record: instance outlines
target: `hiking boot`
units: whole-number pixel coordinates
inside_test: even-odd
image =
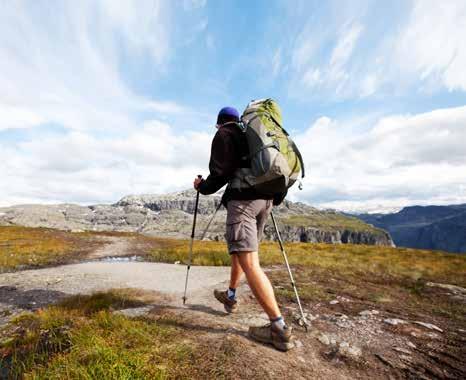
[[[224,305],[224,307],[225,311],[229,313],[233,313],[237,311],[237,303],[239,303],[235,300],[232,300],[228,298],[227,291],[214,290],[214,295],[217,300]]]
[[[291,332],[292,328],[287,326],[283,329],[277,328],[272,324],[268,324],[260,327],[250,327],[248,333],[249,337],[257,341],[262,343],[271,344],[277,349],[281,351],[288,351],[295,346],[291,340],[292,337]]]

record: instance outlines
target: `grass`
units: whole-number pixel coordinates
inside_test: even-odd
[[[19,269],[39,267],[61,263],[78,258],[97,245],[92,234],[84,233],[74,233],[45,228],[34,228],[15,226],[0,226],[0,273]]]
[[[87,296],[73,297],[56,306],[49,307],[38,312],[25,314],[19,317],[7,328],[10,332],[3,332],[7,337],[0,341],[0,368],[8,369],[8,379],[65,379],[69,378],[88,379],[146,379],[189,378],[191,374],[197,373],[193,359],[194,346],[184,342],[175,323],[159,323],[154,320],[143,318],[130,319],[124,316],[112,313],[113,309],[143,304],[139,295],[134,295],[128,290],[119,290]]]
[[[371,274],[384,277],[406,277],[414,280],[423,279],[427,281],[443,282],[466,287],[466,256],[423,250],[377,246],[344,244],[344,245],[313,243],[286,243],[285,247],[291,265],[313,268],[315,270],[328,270],[344,276],[359,276],[366,277]],[[188,259],[189,241],[170,239],[154,239],[152,247],[146,253],[146,258],[152,261],[157,261],[173,263],[178,261],[183,263]],[[224,242],[204,241],[200,242],[195,241],[193,251],[193,265],[230,265],[230,258]],[[262,264],[266,266],[283,265],[283,259],[278,244],[274,242],[263,242],[260,249],[260,259]]]
[[[300,227],[311,227],[320,229],[333,231],[340,230],[347,230],[359,232],[369,232],[379,234],[383,234],[383,231],[354,217],[341,215],[336,213],[325,212],[327,213],[319,213],[304,215],[295,215],[280,219],[281,223],[283,224]]]
[[[154,301],[149,294],[133,289],[119,289],[89,295],[73,296],[58,304],[33,313],[26,313],[18,317],[0,332],[0,362],[0,378],[17,379],[128,379],[214,379],[238,378],[238,366],[247,365],[241,372],[249,378],[263,378],[263,373],[254,367],[249,368],[251,361],[245,354],[249,346],[239,336],[228,336],[224,339],[198,339],[204,332],[193,329],[192,324],[171,313],[152,314],[145,317],[128,318],[112,310],[145,304],[149,300]]]

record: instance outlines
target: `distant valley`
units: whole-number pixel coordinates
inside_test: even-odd
[[[360,214],[356,216],[366,222],[389,232],[397,246],[425,249],[442,250],[450,252],[466,253],[466,204],[459,205],[439,206],[416,206],[406,207],[397,213],[387,214]]]

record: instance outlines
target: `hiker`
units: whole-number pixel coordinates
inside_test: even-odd
[[[217,131],[213,139],[209,166],[210,174],[206,179],[195,178],[194,183],[194,188],[204,195],[213,194],[228,183],[221,202],[227,210],[226,231],[226,238],[229,252],[231,256],[231,271],[229,288],[225,291],[215,290],[214,295],[216,299],[224,305],[225,310],[229,313],[235,312],[239,306],[236,296],[236,290],[244,273],[251,290],[269,318],[271,323],[261,327],[249,327],[249,336],[256,341],[271,344],[279,350],[286,351],[293,347],[291,340],[291,327],[287,326],[278,306],[271,283],[260,266],[258,253],[259,245],[266,221],[270,214],[273,204],[278,204],[286,197],[286,192],[273,195],[262,194],[253,188],[235,189],[230,186],[238,168],[250,168],[249,149],[244,134],[239,125],[240,117],[238,111],[232,107],[225,107],[220,110],[217,120]]]

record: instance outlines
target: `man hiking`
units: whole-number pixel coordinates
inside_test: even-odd
[[[249,327],[249,336],[256,341],[272,344],[276,348],[285,352],[294,346],[291,340],[291,327],[286,325],[277,303],[272,285],[260,266],[258,253],[259,245],[265,224],[274,203],[279,204],[287,193],[277,194],[273,196],[262,194],[253,188],[237,190],[231,187],[230,183],[235,176],[235,172],[240,168],[247,168],[251,166],[248,144],[243,132],[238,124],[240,120],[238,111],[232,107],[225,107],[220,110],[217,120],[217,126],[218,130],[213,139],[209,167],[210,175],[205,179],[194,179],[194,188],[204,195],[213,194],[228,183],[227,187],[222,198],[222,203],[227,209],[226,232],[226,238],[231,259],[231,271],[229,288],[225,291],[215,290],[214,295],[216,299],[224,305],[225,310],[229,313],[235,312],[239,306],[236,297],[236,290],[244,273],[251,290],[269,318],[271,323],[261,327]]]

